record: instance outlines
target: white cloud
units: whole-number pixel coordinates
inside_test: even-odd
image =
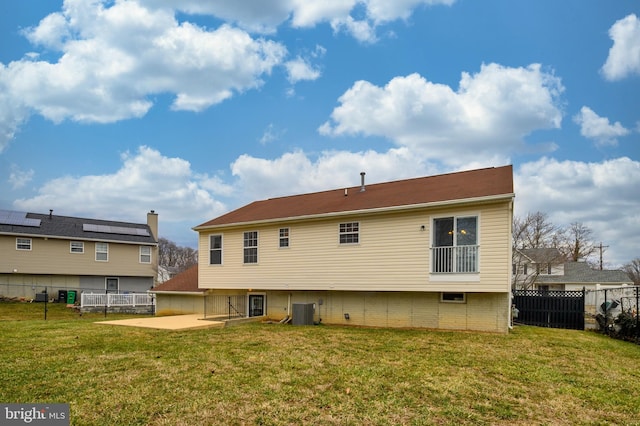
[[[260,144],[265,145],[269,143],[277,140],[281,138],[284,133],[286,133],[286,130],[282,130],[277,128],[273,123],[270,123],[265,129],[262,136],[259,140]]]
[[[445,163],[456,167],[469,162],[486,162],[494,159],[498,152],[504,159],[511,153],[525,148],[524,138],[535,130],[560,127],[562,116],[559,104],[559,97],[563,89],[560,79],[549,73],[545,73],[537,63],[524,68],[510,68],[495,64],[483,65],[477,74],[463,73],[457,92],[448,86],[431,82],[417,74],[392,79],[385,87],[379,87],[366,81],[358,81],[339,98],[340,105],[333,110],[331,119],[318,128],[321,134],[334,136],[349,135],[383,136],[402,146],[408,147],[417,154],[429,159],[441,159]]]
[[[427,5],[452,5],[456,0],[403,0],[399,1],[375,0],[329,0],[319,1],[297,0],[273,0],[269,1],[253,0],[240,2],[232,0],[218,0],[205,2],[196,0],[140,0],[145,6],[152,8],[163,7],[178,10],[190,14],[212,15],[252,32],[274,34],[279,26],[288,23],[294,28],[310,28],[322,23],[329,23],[335,31],[343,30],[360,41],[373,42],[377,39],[375,32],[377,26],[400,19],[407,20],[416,8]],[[358,8],[364,10],[362,19],[355,19],[353,15]]]
[[[418,176],[437,172],[436,166],[424,162],[405,148],[400,148],[381,153],[372,150],[363,152],[333,151],[324,151],[315,159],[301,151],[286,153],[274,160],[253,157],[245,154],[236,159],[231,166],[232,173],[237,179],[237,193],[242,195],[241,202],[248,202],[259,199],[354,186],[360,185],[360,171],[366,171],[367,182],[372,183]]]
[[[34,178],[35,172],[33,169],[23,170],[17,165],[13,163],[10,167],[9,182],[14,190],[22,188],[28,184]]]
[[[38,52],[26,53],[23,59],[0,66],[0,153],[6,147],[20,127],[35,113],[57,123],[68,119],[81,122],[107,123],[144,116],[153,105],[153,96],[160,94],[174,95],[172,110],[200,111],[245,91],[260,87],[274,67],[282,66],[288,50],[280,43],[250,36],[246,31],[275,34],[278,27],[287,21],[293,28],[307,28],[323,23],[329,24],[337,31],[346,31],[362,42],[375,42],[377,26],[398,19],[407,19],[415,8],[425,5],[451,5],[455,0],[404,0],[390,4],[377,0],[329,0],[321,2],[298,0],[247,1],[215,0],[205,2],[194,0],[141,0],[137,1],[65,0],[61,11],[46,16],[37,25],[22,32],[30,42],[60,54],[57,62],[40,61]],[[288,76],[291,82],[318,79],[321,70],[306,59],[297,58],[287,63]],[[177,12],[214,16],[227,23],[213,30],[200,27],[186,20],[177,21]],[[353,13],[364,16],[355,20]]]
[[[216,179],[194,174],[188,161],[178,158],[166,157],[156,150],[143,146],[135,154],[127,153],[121,155],[122,167],[113,174],[83,176],[79,177],[67,176],[54,179],[44,184],[35,197],[15,200],[14,205],[19,210],[39,212],[53,208],[61,214],[131,221],[140,220],[141,215],[152,209],[162,214],[163,223],[187,221],[193,226],[200,219],[204,220],[218,215],[227,209],[225,205],[213,198],[210,192],[216,183]],[[221,192],[227,192],[223,185]]]
[[[615,146],[618,144],[617,138],[629,134],[629,130],[623,127],[620,122],[610,123],[608,118],[598,116],[594,111],[584,105],[578,114],[574,115],[574,120],[580,127],[580,132],[582,136],[594,140],[598,146],[604,146],[608,145]]]
[[[595,163],[588,163],[577,161],[559,161],[547,158],[521,165],[519,169],[515,171],[514,182],[516,194],[516,215],[523,216],[530,212],[540,211],[548,213],[552,223],[563,227],[574,222],[582,222],[593,230],[593,238],[610,246],[605,261],[618,266],[640,256],[639,248],[636,242],[640,240],[640,201],[636,195],[640,185],[640,162],[625,157]]]
[[[401,19],[405,20],[409,18],[414,9],[420,6],[446,5],[451,6],[456,0],[398,0],[394,1],[382,0],[366,0],[367,8],[367,15],[376,23],[381,23]]]
[[[296,59],[287,62],[285,65],[288,75],[288,81],[293,84],[304,80],[311,81],[315,80],[319,78],[321,74],[320,70],[316,67],[312,66],[308,61],[298,56]]]
[[[29,113],[25,107],[20,102],[16,102],[8,93],[8,89],[5,83],[6,67],[0,63],[0,154],[7,147],[18,131],[21,125],[25,123],[29,117]]]
[[[601,70],[604,76],[608,80],[619,80],[633,74],[640,75],[640,20],[635,14],[631,14],[615,22],[609,31],[609,36],[613,41],[613,45],[610,49],[606,61]]]
[[[152,106],[150,96],[166,93],[175,94],[172,109],[199,111],[239,93],[263,85],[262,77],[269,74],[274,67],[282,64],[287,52],[285,47],[279,43],[262,39],[254,39],[244,31],[224,25],[214,30],[207,30],[187,22],[178,23],[170,9],[146,9],[135,2],[117,2],[109,7],[98,1],[67,0],[61,13],[50,14],[38,26],[25,31],[32,42],[52,48],[59,48],[61,55],[57,62],[24,59],[0,66],[0,148],[5,147],[18,128],[28,117],[26,111],[31,110],[54,122],[71,119],[76,121],[106,123],[145,115]]]

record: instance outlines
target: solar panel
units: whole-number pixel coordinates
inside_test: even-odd
[[[95,232],[104,233],[125,235],[144,236],[149,236],[148,230],[143,228],[136,228],[106,225],[90,224],[85,223],[83,226],[83,231],[90,232]]]
[[[4,210],[0,210],[0,224],[11,225],[23,226],[36,227],[40,227],[41,221],[40,219],[32,219],[26,217],[27,213],[23,212]]]

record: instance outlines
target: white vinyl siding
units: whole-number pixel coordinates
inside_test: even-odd
[[[287,250],[279,250],[278,243],[280,224],[261,226],[260,268],[243,268],[243,235],[247,228],[225,228],[225,266],[214,270],[206,268],[199,272],[200,287],[234,289],[260,288],[278,290],[327,290],[473,292],[508,292],[511,286],[510,279],[511,250],[510,241],[511,213],[509,200],[470,208],[442,208],[408,212],[359,216],[359,249],[344,251],[337,247],[336,232],[340,224],[356,222],[347,217],[332,219],[295,222],[296,243]],[[430,275],[432,218],[447,216],[478,216],[478,232],[481,238],[478,272],[474,281],[449,282],[432,280]],[[200,250],[207,251],[210,233],[201,232],[200,237]]]

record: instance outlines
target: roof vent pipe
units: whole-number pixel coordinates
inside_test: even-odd
[[[365,172],[362,172],[360,173],[361,177],[361,187],[360,192],[364,192],[366,190],[365,187]]]
[[[53,209],[50,209],[49,212],[49,218],[51,221],[52,217]]]

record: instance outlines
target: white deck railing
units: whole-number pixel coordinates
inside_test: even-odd
[[[475,245],[468,245],[464,246],[431,247],[432,255],[432,273],[473,273],[478,272],[478,268],[479,246]]]
[[[145,293],[134,293],[122,294],[110,293],[106,294],[82,293],[81,298],[81,307],[104,306],[110,307],[113,306],[150,306],[155,305],[155,298],[153,295]]]

